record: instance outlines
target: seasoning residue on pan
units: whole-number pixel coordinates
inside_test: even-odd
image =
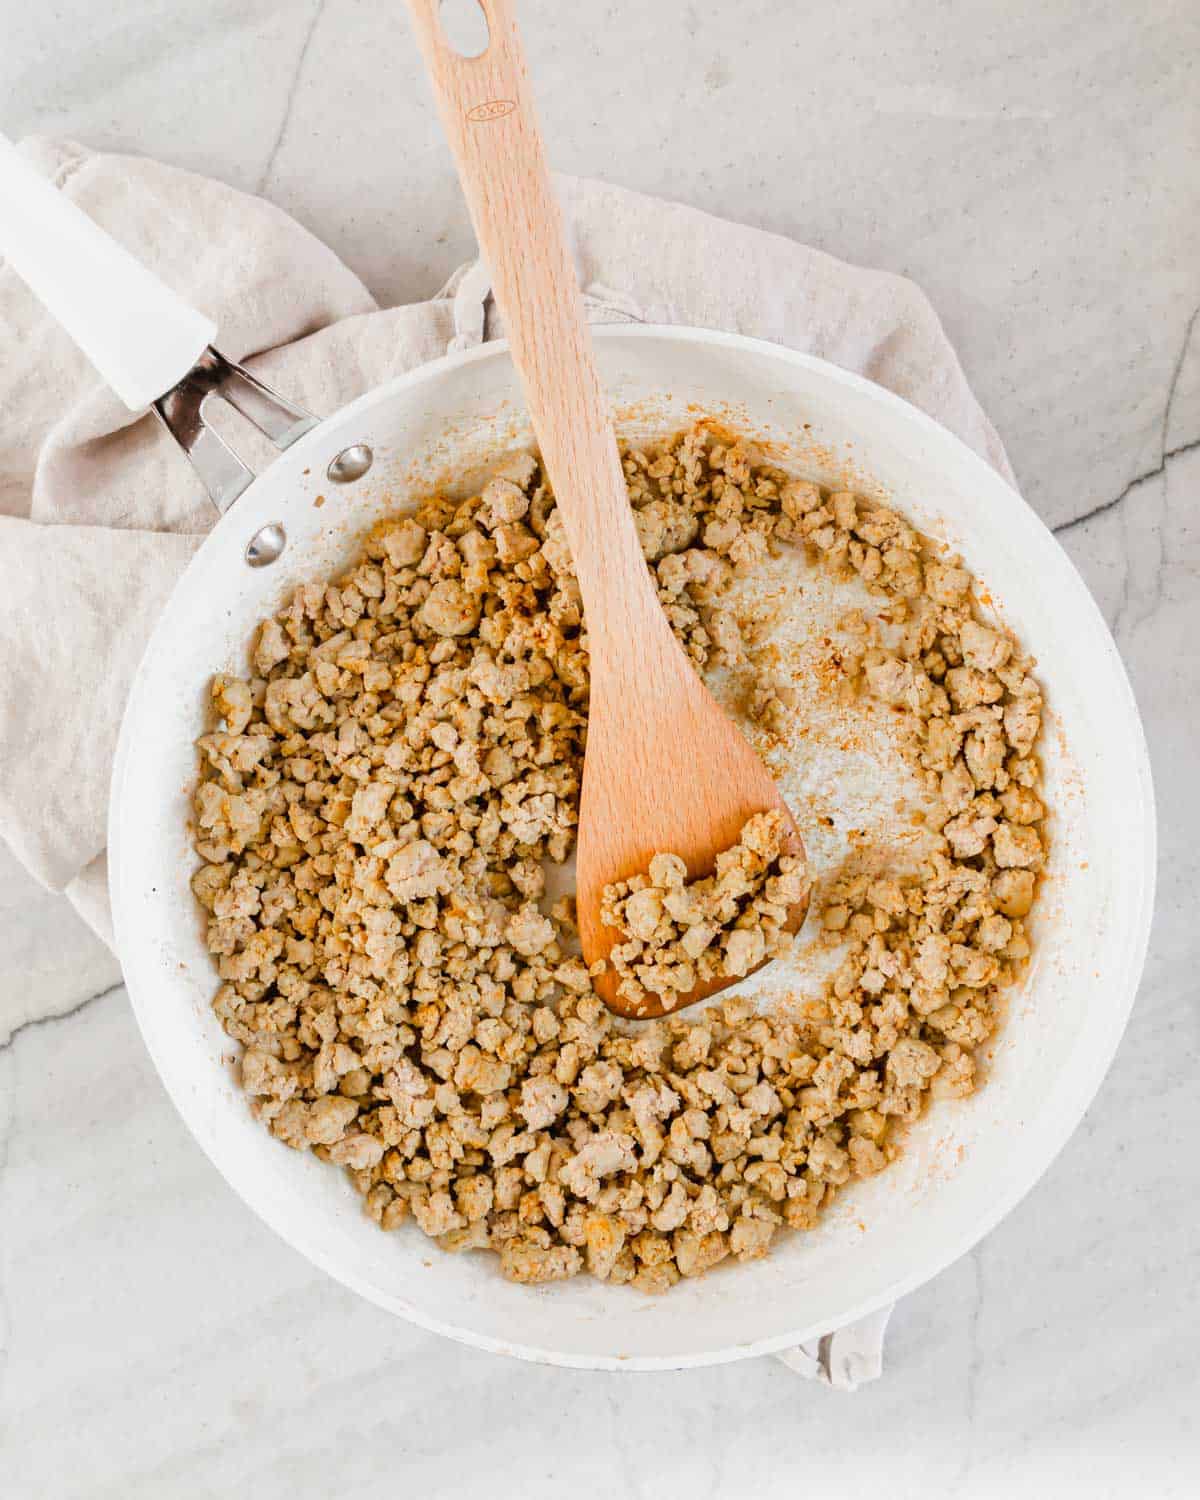
[[[762,1256],[781,1229],[809,1227],[846,1183],[884,1168],[928,1098],[971,1091],[978,1048],[1029,951],[1025,928],[1044,854],[1037,740],[1041,698],[1021,647],[977,610],[969,573],[875,499],[793,477],[715,424],[700,422],[671,444],[628,451],[625,468],[644,548],[679,639],[770,760],[803,829],[819,887],[800,946],[711,1011],[628,1028],[603,1011],[574,952],[570,898],[548,898],[544,865],[570,856],[586,719],[587,643],[569,555],[541,469],[527,456],[463,499],[430,498],[412,517],[379,526],[345,577],[302,585],[257,637],[250,677],[221,676],[212,691],[221,726],[205,737],[196,811],[202,866],[194,881],[222,981],[216,1014],[244,1049],[240,1073],[256,1114],[280,1139],[344,1166],[385,1229],[412,1218],[447,1249],[493,1249],[511,1278],[538,1282],[580,1272],[660,1291],[725,1259]]]

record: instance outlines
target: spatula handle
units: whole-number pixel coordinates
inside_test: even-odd
[[[439,0],[409,0],[410,9],[482,252],[487,263],[542,454],[566,526],[594,638],[601,629],[639,629],[649,609],[655,626],[661,618],[634,529],[613,429],[596,369],[576,276],[547,168],[512,0],[478,0],[488,23],[489,43],[482,55],[468,59],[454,50],[439,23]]]

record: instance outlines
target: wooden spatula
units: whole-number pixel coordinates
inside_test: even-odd
[[[788,853],[804,857],[801,836],[765,767],[709,694],[671,632],[640,549],[611,421],[597,374],[576,277],[546,165],[512,0],[478,0],[489,27],[486,49],[470,58],[454,50],[439,21],[439,0],[408,0],[483,256],[487,262],[543,459],[566,529],[584,602],[591,671],[590,707],[577,848],[577,907],[584,956],[590,964],[607,955],[618,934],[599,920],[602,887],[644,871],[658,851],[681,855],[692,879],[711,873],[717,853],[735,844],[746,819],[755,813],[779,808],[789,828]],[[596,980],[596,989],[614,1012],[645,1017],[664,1013],[656,995],[637,1004],[618,994],[611,967]],[[733,981],[717,981],[684,995],[672,1009],[706,998]],[[789,928],[797,930],[805,915],[803,904],[789,911]]]

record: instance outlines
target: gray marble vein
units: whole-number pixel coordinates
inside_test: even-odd
[[[1087,522],[1119,505],[1134,491],[1144,484],[1161,476],[1171,460],[1191,452],[1200,445],[1200,437],[1194,437],[1168,446],[1180,380],[1192,354],[1192,342],[1200,307],[1192,311],[1187,323],[1164,403],[1161,424],[1161,439],[1159,459],[1155,465],[1131,478],[1117,495],[1096,505],[1079,515],[1052,528],[1058,534]],[[1200,404],[1193,400],[1188,405],[1188,417],[1194,422],[1200,415]]]
[[[326,0],[318,0],[313,9],[312,16],[304,35],[297,60],[283,105],[279,126],[271,145],[256,185],[256,193],[265,194],[270,186],[273,169],[293,117],[297,91],[310,50],[316,30],[326,9]]]
[[[734,1499],[772,1494],[983,1500],[1022,1494],[1121,1500],[1185,1500],[1200,1493],[1198,1192],[1200,807],[1195,796],[1200,618],[1200,179],[1193,156],[1200,122],[1200,8],[1186,0],[1097,9],[1083,0],[852,0],[824,9],[761,1],[574,6],[527,0],[520,6],[554,165],[676,198],[916,278],[930,294],[1037,510],[1059,533],[1117,635],[1147,725],[1161,815],[1160,894],[1146,976],[1121,1052],[1085,1121],[1041,1184],[976,1250],[901,1304],[892,1322],[886,1378],[848,1399],[802,1382],[774,1361],[637,1379],[526,1367],[461,1348],[383,1316],[315,1271],[244,1209],[187,1136],[145,1056],[112,960],[60,899],[43,893],[0,851],[0,985],[62,1017],[20,1030],[0,1053],[0,1493],[15,1500],[184,1500],[231,1495],[559,1496],[565,1492]],[[329,242],[385,303],[426,296],[472,251],[468,225],[400,8],[352,0],[212,0],[202,8],[148,0],[115,9],[72,0],[41,7],[0,0],[0,126],[150,153],[267,194]]]
[[[114,957],[78,917],[65,898],[43,891],[0,841],[0,981],[6,1001],[0,1009],[0,1048],[31,1018],[69,1012],[116,985],[121,971]]]

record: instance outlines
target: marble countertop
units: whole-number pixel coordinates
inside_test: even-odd
[[[1200,120],[1200,10],[1186,0],[1099,9],[1080,0],[848,1],[822,10],[761,0],[576,5],[527,0],[520,5],[555,165],[679,199],[914,278],[931,296],[1035,506],[1056,530],[1100,601],[1131,674],[1150,738],[1161,818],[1160,897],[1145,980],[1120,1054],[1081,1128],[1040,1185],[979,1247],[897,1308],[883,1380],[848,1397],[803,1382],[775,1361],[640,1378],[547,1370],[476,1353],[382,1316],[282,1245],[224,1185],[177,1119],[140,1044],[114,962],[60,899],[46,895],[0,850],[0,983],[61,1016],[19,1029],[0,1054],[0,1492],[16,1500],[317,1494],[547,1495],[585,1486],[619,1495],[908,1497],[1040,1495],[1172,1499],[1200,1494],[1200,1363],[1198,926],[1200,806],[1193,792],[1200,711],[1195,655],[1200,625],[1200,195],[1194,152]],[[472,250],[466,219],[399,8],[349,0],[17,4],[0,0],[0,127],[145,152],[266,194],[327,240],[386,303],[428,296]]]

